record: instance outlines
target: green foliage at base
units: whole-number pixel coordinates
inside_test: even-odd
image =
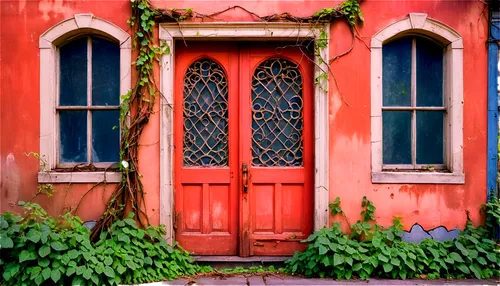
[[[324,228],[313,233],[305,242],[309,243],[305,251],[295,253],[294,257],[286,261],[285,272],[317,277],[331,277],[339,279],[349,279],[353,277],[367,279],[371,277],[404,279],[417,277],[430,279],[443,278],[490,278],[500,275],[500,246],[494,241],[490,239],[493,229],[488,226],[476,228],[468,221],[465,229],[456,240],[443,242],[427,239],[417,244],[402,241],[403,232],[400,218],[395,218],[392,227],[384,228],[373,222],[375,208],[371,202],[363,198],[363,211],[361,215],[363,219],[352,225],[350,234],[345,233],[341,230],[340,223],[334,223],[332,228]],[[338,197],[330,206],[333,215],[343,212],[340,207],[340,201]]]
[[[188,253],[177,247],[170,246],[163,238],[164,230],[159,227],[150,227],[144,230],[138,228],[132,216],[114,223],[108,231],[101,233],[100,239],[95,245],[90,242],[90,231],[84,226],[79,218],[68,213],[56,219],[48,215],[39,205],[30,203],[20,203],[26,212],[24,216],[7,212],[0,215],[0,263],[0,285],[111,285],[149,282],[174,279],[181,275],[192,275],[204,270],[193,263]]]

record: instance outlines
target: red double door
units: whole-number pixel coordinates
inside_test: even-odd
[[[304,247],[299,241],[311,234],[313,219],[313,64],[307,59],[311,56],[296,48],[282,48],[274,44],[212,42],[208,43],[188,43],[186,47],[183,43],[176,45],[175,70],[174,134],[175,150],[175,237],[182,247],[195,254],[206,255],[290,255]]]

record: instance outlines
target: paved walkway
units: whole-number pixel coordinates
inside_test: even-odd
[[[500,279],[478,280],[473,279],[461,280],[419,280],[415,279],[409,280],[385,280],[381,279],[359,280],[345,280],[343,281],[327,279],[310,279],[290,276],[267,274],[263,275],[255,274],[244,274],[246,275],[223,276],[196,277],[188,279],[180,279],[172,281],[159,282],[148,284],[142,284],[149,286],[163,286],[180,285],[185,286],[208,285],[219,285],[252,286],[275,285],[298,286],[307,285],[500,285]]]

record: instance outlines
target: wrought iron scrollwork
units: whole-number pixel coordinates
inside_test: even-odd
[[[228,86],[226,76],[221,66],[212,60],[206,59],[202,59],[193,63],[188,69],[184,78],[184,97],[183,114],[184,118],[183,159],[184,166],[228,166]]]
[[[255,69],[252,81],[252,153],[253,157],[252,165],[257,166],[302,166],[303,162],[303,109],[302,86],[302,77],[296,63],[280,58],[274,58],[265,61]]]

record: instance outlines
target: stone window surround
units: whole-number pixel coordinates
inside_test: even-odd
[[[173,160],[174,156],[173,135],[174,126],[173,117],[173,91],[175,64],[175,41],[184,39],[201,41],[218,40],[245,40],[260,41],[309,39],[314,40],[319,38],[321,31],[325,32],[329,41],[330,25],[326,24],[321,26],[308,24],[286,23],[272,23],[246,22],[230,23],[226,22],[204,23],[187,23],[168,23],[160,24],[160,40],[170,47],[170,53],[162,56],[160,72],[161,83],[160,88],[163,95],[161,99],[160,118],[160,223],[166,226],[166,237],[170,242],[175,238],[174,229],[174,169]],[[329,198],[329,157],[328,148],[329,144],[328,103],[328,91],[317,84],[314,90],[314,152],[315,156],[314,189],[314,229],[319,229],[328,226],[329,216],[328,208]],[[328,70],[326,63],[321,62],[319,58],[315,56],[314,78]],[[320,51],[322,58],[328,59],[329,44]]]
[[[421,184],[425,183],[436,184],[465,184],[465,177],[463,171],[463,41],[460,35],[450,27],[435,20],[427,17],[426,13],[410,13],[406,18],[391,24],[375,34],[371,41],[371,151],[372,183],[414,183]],[[450,173],[442,172],[402,171],[394,172],[382,170],[382,57],[382,47],[385,42],[405,35],[424,35],[432,38],[445,46],[444,61],[445,68],[444,83],[444,97],[447,114],[445,118],[445,164]]]
[[[40,59],[40,154],[41,161],[38,177],[38,183],[94,183],[102,181],[106,178],[107,183],[118,183],[121,179],[121,174],[117,172],[52,172],[57,163],[58,136],[57,131],[56,101],[59,93],[58,82],[58,46],[78,35],[84,35],[97,34],[118,42],[120,46],[120,94],[126,94],[131,87],[131,40],[130,35],[119,27],[109,22],[89,14],[77,14],[73,17],[65,20],[55,25],[42,34],[39,39]]]

